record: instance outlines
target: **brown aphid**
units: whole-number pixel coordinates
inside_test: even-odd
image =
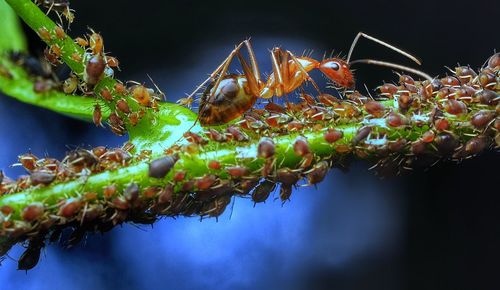
[[[97,33],[93,32],[89,37],[90,47],[94,55],[101,54],[102,54],[103,50],[103,39],[101,35]]]
[[[130,203],[132,204],[133,203],[139,198],[139,185],[136,183],[130,183],[125,189],[123,193],[124,198]]]
[[[113,184],[105,187],[103,191],[103,195],[105,199],[109,199],[114,196],[117,192],[117,186],[114,184]]]
[[[112,112],[109,117],[109,123],[111,128],[114,133],[120,136],[125,134],[125,129],[123,120],[114,112]]]
[[[444,104],[444,108],[447,113],[455,115],[461,115],[467,113],[467,107],[463,102],[451,99],[449,100],[447,100]]]
[[[114,86],[115,93],[118,95],[123,96],[127,94],[128,92],[127,93],[127,88],[121,83],[116,83]]]
[[[54,44],[50,46],[50,50],[56,57],[57,58],[61,57],[62,53],[62,50],[60,46],[56,44]]]
[[[358,130],[356,134],[353,138],[351,142],[355,145],[364,140],[368,137],[372,130],[372,127],[370,126],[364,126],[359,129]]]
[[[448,76],[441,79],[441,83],[445,86],[451,86],[451,87],[455,86],[459,86],[461,84],[459,80],[456,78],[452,76]]]
[[[428,130],[422,134],[421,140],[426,143],[430,143],[433,142],[435,135],[434,131],[430,130]]]
[[[497,118],[494,123],[494,128],[498,131],[500,132],[500,118]]]
[[[500,53],[496,53],[488,59],[488,68],[493,69],[491,70],[498,71],[500,68]]]
[[[477,75],[475,71],[473,70],[468,66],[460,66],[455,68],[455,73],[458,77],[462,83],[468,83],[472,81]]]
[[[150,177],[157,178],[164,178],[170,171],[173,167],[177,161],[179,159],[177,155],[173,155],[175,156],[166,156],[152,161],[149,165],[149,169],[148,174]]]
[[[383,116],[385,112],[385,108],[383,104],[379,102],[372,100],[370,100],[364,104],[365,109],[367,112],[368,113],[377,118],[379,118]]]
[[[167,184],[159,194],[158,197],[158,204],[162,205],[173,202],[172,201],[173,193],[174,193],[174,189],[172,185],[171,184]]]
[[[192,191],[194,188],[195,183],[194,180],[189,180],[185,182],[184,182],[181,188],[182,191]]]
[[[34,84],[33,86],[33,90],[37,93],[44,93],[49,91],[54,88],[55,84],[52,80],[48,79],[37,79]]]
[[[205,134],[210,140],[218,142],[222,142],[226,141],[226,136],[223,134],[214,129],[210,128]]]
[[[44,212],[44,206],[43,204],[38,202],[34,202],[24,208],[21,213],[21,216],[24,221],[31,222],[36,220],[42,216]]]
[[[117,68],[119,67],[119,63],[118,59],[114,57],[106,56],[106,62],[109,67],[113,68]]]
[[[289,186],[294,185],[298,182],[300,178],[300,174],[297,172],[295,172],[289,168],[282,168],[277,171],[276,175],[277,181],[278,181],[285,185]]]
[[[80,210],[82,206],[82,202],[77,198],[70,198],[63,202],[59,209],[59,210],[58,214],[63,217],[68,218],[74,217]]]
[[[293,147],[295,154],[301,157],[303,157],[308,154],[312,152],[310,152],[309,144],[306,138],[302,136],[299,136],[295,139]]]
[[[304,124],[302,122],[298,121],[292,121],[287,124],[287,129],[292,132],[297,131],[299,131],[303,129],[304,128]]]
[[[261,158],[265,158],[266,159],[271,157],[274,156],[275,152],[275,146],[274,142],[271,138],[267,137],[264,137],[260,139],[257,150],[257,156]]]
[[[121,211],[125,211],[129,209],[130,208],[130,204],[126,199],[125,197],[120,196],[113,198],[112,204],[113,208],[114,208]]]
[[[448,154],[453,152],[458,146],[459,144],[456,138],[456,137],[449,133],[444,132],[437,135],[434,140],[438,149],[440,153],[444,154]]]
[[[148,107],[151,105],[151,96],[148,90],[148,89],[143,86],[139,85],[138,85],[133,88],[132,93],[133,97],[139,104],[143,106]]]
[[[397,140],[388,142],[388,149],[393,152],[402,152],[406,146],[407,144],[407,140],[403,138]]]
[[[73,94],[76,90],[78,86],[78,79],[73,75],[72,75],[64,81],[63,86],[63,91],[67,94]]]
[[[386,118],[386,123],[391,127],[399,127],[404,125],[407,123],[406,118],[402,115],[398,113],[394,112],[390,112]]]
[[[70,152],[69,152],[64,160],[67,164],[75,170],[79,172],[85,168],[91,168],[95,166],[99,163],[99,161],[95,155],[90,151],[85,149],[77,149]]]
[[[234,178],[240,178],[248,174],[248,170],[246,167],[240,166],[228,166],[230,167],[225,167],[225,170]]]
[[[478,129],[482,129],[486,127],[495,117],[495,112],[493,111],[481,110],[473,115],[470,121],[473,126]]]
[[[332,128],[330,128],[325,131],[324,136],[325,141],[331,144],[334,143],[339,140],[343,137],[343,132],[339,130]]]
[[[425,142],[421,140],[417,140],[411,144],[411,152],[416,155],[420,155],[424,153],[425,153],[426,148],[426,144]]]
[[[232,136],[234,140],[241,142],[245,142],[249,140],[249,137],[244,133],[237,127],[233,126],[228,126],[230,127],[226,128],[226,132],[227,132]]]
[[[101,107],[99,104],[95,104],[94,106],[93,117],[93,121],[96,126],[100,127],[104,126],[102,124],[102,114]]]
[[[101,97],[106,101],[109,102],[113,101],[113,97],[109,90],[107,88],[103,88],[100,92]]]
[[[478,77],[479,84],[480,84],[482,88],[487,89],[494,89],[494,88],[496,84],[496,78],[494,72],[488,69],[485,69],[481,71]]]
[[[185,132],[183,135],[186,139],[189,142],[200,145],[203,145],[209,142],[206,139],[199,135],[195,133],[188,131],[189,132]]]
[[[79,37],[78,36],[75,40],[75,42],[79,45],[84,48],[89,45],[88,41],[86,39]]]
[[[56,177],[56,174],[44,169],[40,169],[33,171],[30,176],[31,183],[36,186],[41,184],[44,185],[48,185],[54,181]]]
[[[414,85],[415,83],[414,79],[411,76],[407,75],[401,75],[400,74],[399,79],[400,84],[405,85]]]
[[[12,214],[13,212],[14,214],[14,209],[11,207],[7,205],[5,205],[0,207],[0,211],[4,216],[8,216]]]
[[[283,107],[273,102],[269,102],[271,103],[266,104],[265,109],[266,110],[270,112],[281,113],[286,113],[286,109]]]
[[[18,156],[18,159],[21,164],[26,170],[30,171],[34,170],[37,166],[38,157],[37,157],[30,152],[31,153],[28,153]]]
[[[44,56],[47,61],[51,64],[55,66],[61,63],[59,59],[59,56],[55,54],[52,50],[53,49],[45,48],[44,51]]]
[[[442,87],[437,91],[436,96],[439,99],[443,99],[448,98],[454,95],[455,91],[455,88],[446,87]]]
[[[276,183],[268,180],[264,180],[259,184],[257,185],[252,193],[252,200],[256,203],[264,202],[269,196],[271,192],[273,192],[276,186]]]
[[[379,92],[380,90],[380,95],[390,98],[394,98],[392,97],[398,92],[398,88],[396,85],[388,83],[378,87]]]
[[[478,136],[473,138],[468,141],[467,142],[465,146],[465,151],[470,154],[473,155],[477,154],[483,151],[488,145],[488,138],[484,136]]]
[[[434,127],[439,131],[444,131],[448,130],[450,126],[449,125],[449,121],[447,119],[441,118],[443,119],[437,119],[434,123]]]
[[[495,92],[490,90],[485,89],[480,91],[476,94],[476,96],[477,100],[482,104],[492,106],[498,104],[500,101],[500,96],[496,93]]]
[[[176,182],[179,182],[184,180],[186,176],[186,172],[181,170],[180,171],[176,171],[174,174],[173,180]]]
[[[52,36],[50,32],[44,27],[42,27],[37,30],[39,36],[43,41],[48,42],[52,41]]]
[[[411,106],[414,100],[413,96],[408,93],[400,93],[400,95],[397,100],[398,100],[398,104],[400,111],[404,112],[405,111]]]
[[[131,111],[126,100],[125,99],[121,99],[116,102],[116,106],[117,110],[125,114],[130,114],[131,112]]]
[[[92,87],[98,83],[103,76],[106,65],[103,58],[101,54],[96,54],[98,55],[93,55],[88,61],[86,65],[85,70],[84,79],[87,84],[88,85]]]
[[[210,160],[208,164],[208,168],[215,170],[219,170],[221,169],[221,165],[219,161],[215,160]]]
[[[136,126],[140,120],[140,117],[138,113],[136,112],[132,113],[128,116],[128,118],[129,122],[131,126]]]
[[[200,190],[206,190],[213,186],[217,180],[217,178],[216,176],[211,174],[207,174],[200,178],[197,178],[195,181],[195,186]]]
[[[92,153],[98,158],[99,158],[104,155],[107,151],[107,148],[104,146],[97,146],[92,149]]]
[[[329,167],[329,165],[327,161],[322,161],[318,163],[314,165],[314,166],[311,170],[307,172],[307,179],[309,184],[316,184],[324,180],[328,171]]]
[[[350,94],[347,94],[347,98],[352,101],[353,101],[359,104],[364,104],[367,102],[371,100],[371,99],[366,96],[363,95],[357,91],[354,92]]]

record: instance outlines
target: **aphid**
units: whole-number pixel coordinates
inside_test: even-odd
[[[76,90],[78,86],[78,80],[75,75],[72,74],[71,76],[64,81],[63,86],[63,91],[67,94],[73,94]]]
[[[384,114],[385,108],[383,104],[379,102],[375,101],[371,100],[373,101],[369,101],[364,104],[365,110],[370,114],[376,118],[379,118],[383,116]]]
[[[386,123],[391,127],[398,127],[402,126],[406,124],[406,120],[404,116],[400,114],[395,112],[390,112],[386,118]]]
[[[148,174],[150,177],[157,178],[164,178],[169,172],[173,167],[179,158],[176,154],[172,156],[166,156],[152,161],[149,165],[149,169]]]
[[[405,112],[411,105],[413,103],[414,99],[412,95],[406,92],[401,92],[400,90],[400,95],[397,100],[398,100],[398,105],[401,112]]]
[[[82,57],[79,53],[75,52],[71,54],[71,59],[75,61],[76,62],[80,62],[82,61]]]
[[[449,100],[447,100],[444,104],[444,108],[447,113],[455,115],[461,115],[467,113],[467,107],[463,102],[451,99]]]
[[[245,142],[249,140],[249,137],[238,128],[234,126],[230,126],[226,128],[226,132],[227,132],[237,141],[241,142]]]
[[[144,87],[144,86],[138,85],[133,88],[132,93],[134,99],[141,105],[147,107],[151,106],[151,101],[152,99],[150,93],[147,88]]]
[[[289,200],[292,193],[292,186],[290,185],[282,184],[280,188],[280,198],[283,204],[288,200]]]
[[[75,40],[75,42],[79,45],[84,48],[89,45],[88,41],[86,39],[79,37],[78,36]]]
[[[339,130],[330,128],[324,133],[324,137],[325,141],[331,144],[332,143],[334,143],[343,137],[343,132]]]
[[[20,163],[26,170],[30,171],[34,170],[37,166],[38,157],[37,157],[30,152],[31,153],[28,153],[18,156],[18,159]]]
[[[398,92],[398,88],[396,85],[388,83],[387,83],[378,87],[379,92],[380,90],[380,95],[390,98],[393,98],[396,93]]]
[[[127,90],[125,86],[121,83],[116,83],[114,86],[115,93],[118,95],[123,96],[127,94]]]
[[[111,130],[116,134],[120,136],[125,134],[125,129],[123,120],[114,112],[112,112],[109,117],[109,122]]]
[[[287,186],[295,185],[299,180],[301,175],[297,172],[295,172],[289,168],[281,168],[276,172],[276,176],[277,180],[278,181]]]
[[[109,185],[104,188],[103,193],[104,198],[109,199],[115,195],[117,191],[117,189],[116,185],[112,184],[113,185]]]
[[[133,112],[135,113],[131,113],[128,117],[128,121],[129,120],[131,126],[136,126],[138,123],[140,119],[140,115],[136,112]]]
[[[113,68],[117,68],[119,67],[119,63],[118,59],[114,57],[106,56],[106,63],[109,67]]]
[[[434,127],[439,131],[445,131],[449,129],[449,123],[447,119],[437,119],[434,123]]]
[[[325,178],[329,168],[329,165],[327,161],[322,161],[316,164],[315,164],[313,168],[307,172],[307,179],[309,184],[316,184],[320,182]]]
[[[46,60],[50,63],[55,66],[61,63],[59,59],[59,57],[52,49],[46,48],[44,50],[44,56]]]
[[[475,71],[473,70],[468,66],[460,66],[455,68],[455,73],[461,81],[463,83],[468,83],[472,81],[477,75]]]
[[[55,87],[56,85],[52,80],[48,79],[37,79],[34,84],[33,86],[33,90],[37,93],[44,93],[49,91]]]
[[[481,104],[493,106],[500,102],[500,96],[496,93],[495,92],[490,90],[485,89],[480,91],[476,94],[476,96],[478,100]]]
[[[488,59],[488,65],[487,63],[488,68],[493,69],[491,70],[498,71],[500,68],[500,53],[496,53]]]
[[[430,130],[427,131],[423,133],[421,138],[423,142],[427,143],[431,143],[434,139],[435,138],[435,134],[434,131]]]
[[[339,99],[329,94],[321,94],[318,96],[318,100],[324,105],[328,107],[331,107],[336,105],[339,104]]]
[[[104,74],[104,72],[106,65],[103,58],[101,54],[97,54],[99,55],[93,55],[88,61],[86,65],[85,70],[84,79],[87,84],[88,85],[92,87],[96,85],[100,80]]]
[[[252,193],[252,200],[256,203],[264,202],[269,196],[271,192],[273,192],[276,186],[276,183],[268,180],[266,179],[256,186],[253,192]]]
[[[439,151],[443,154],[448,154],[453,152],[458,146],[459,145],[457,140],[456,137],[449,133],[444,132],[446,133],[441,133],[436,136],[434,140],[436,144]]]
[[[223,134],[214,129],[210,128],[209,128],[207,132],[205,132],[205,134],[210,140],[218,142],[222,142],[226,141],[226,136]]]
[[[355,145],[362,141],[366,139],[371,132],[372,131],[372,127],[370,126],[366,126],[359,128],[355,136],[353,137],[351,142]]]
[[[110,102],[113,100],[113,97],[109,90],[107,88],[103,88],[100,92],[100,94],[105,101]]]
[[[210,160],[208,164],[208,168],[215,170],[219,170],[221,169],[221,165],[219,161],[215,160]]]
[[[49,171],[42,168],[32,172],[30,176],[31,182],[34,185],[38,185],[40,184],[47,185],[51,183],[55,180],[56,176],[55,174]]]
[[[85,168],[91,168],[95,166],[99,163],[99,161],[95,155],[90,151],[85,149],[77,149],[68,153],[64,160],[63,161],[71,167],[78,172],[79,172]]]
[[[82,207],[82,202],[77,198],[70,198],[63,202],[59,209],[59,210],[58,214],[63,217],[68,218],[74,217]]]
[[[158,203],[161,205],[172,202],[172,199],[174,191],[173,187],[171,184],[167,184],[159,194],[158,197]]]
[[[41,250],[45,245],[44,240],[39,238],[35,238],[31,240],[30,241],[28,247],[26,250],[21,256],[18,261],[18,270],[23,270],[27,271],[34,268],[38,263],[40,258]]]
[[[299,131],[303,129],[304,128],[304,124],[302,122],[296,121],[292,121],[287,124],[287,129],[292,132],[295,131]]]
[[[37,30],[39,36],[43,41],[48,42],[52,41],[52,36],[50,32],[44,27],[42,27]]]
[[[206,144],[208,141],[201,136],[195,133],[191,132],[187,131],[189,132],[185,132],[183,135],[189,142],[200,145]]]
[[[133,204],[139,197],[139,187],[137,183],[130,183],[125,189],[123,193],[123,195],[127,201],[131,204]]]
[[[22,210],[21,216],[24,221],[31,222],[36,220],[42,216],[44,212],[44,206],[43,204],[38,202],[34,202],[27,206]]]
[[[89,38],[89,42],[91,50],[94,55],[98,55],[102,54],[103,50],[103,39],[101,35],[93,31]]]
[[[195,186],[200,190],[206,190],[213,186],[217,179],[215,175],[209,174],[207,174],[200,178],[197,178],[195,181]]]
[[[455,86],[459,86],[461,84],[459,80],[456,78],[452,76],[448,76],[441,79],[441,83],[445,86],[451,86],[451,87]]]
[[[314,69],[320,70],[326,77],[337,85],[344,88],[350,88],[354,86],[354,78],[350,66],[356,63],[363,63],[384,66],[403,70],[423,76],[428,79],[433,79],[425,73],[400,65],[369,59],[350,61],[353,50],[360,37],[364,37],[387,47],[410,58],[416,62],[420,63],[416,58],[387,43],[363,33],[358,33],[351,46],[347,59],[335,58],[329,58],[319,61],[303,56],[297,57],[290,51],[276,47],[271,50],[271,56],[273,71],[266,82],[262,81],[254,52],[248,40],[241,42],[229,55],[215,71],[210,74],[209,78],[197,87],[193,93],[185,99],[191,99],[203,86],[208,85],[202,95],[198,117],[202,125],[217,125],[226,123],[240,116],[252,107],[258,98],[264,98],[268,99],[274,96],[280,97],[294,91],[306,81],[310,81],[321,96],[319,88],[309,75],[308,72]],[[243,70],[243,74],[227,74],[230,65],[235,57],[239,60]],[[246,46],[250,60],[250,65],[242,56],[239,50]]]
[[[295,139],[293,147],[295,154],[301,157],[303,157],[310,153],[309,143],[308,142],[306,138],[302,136],[299,136]]]
[[[417,140],[411,144],[411,152],[416,155],[420,155],[424,153],[426,149],[426,144],[425,142],[421,140]]]
[[[258,157],[262,158],[266,158],[266,159],[271,157],[274,156],[275,152],[275,145],[272,139],[267,137],[264,137],[260,139],[257,150],[258,152]]]
[[[176,171],[174,174],[173,180],[176,182],[179,182],[184,180],[186,175],[186,172],[181,170],[180,171]]]
[[[121,99],[116,102],[116,106],[117,110],[125,114],[130,114],[131,112],[131,111],[126,100],[125,99]]]
[[[99,104],[95,104],[94,106],[93,117],[93,121],[96,126],[100,127],[104,126],[102,124],[102,114],[101,107]]]
[[[225,169],[231,176],[235,178],[239,178],[244,176],[248,174],[248,170],[246,167],[238,166],[228,166],[230,167],[226,167]]]
[[[407,140],[403,138],[393,141],[390,141],[388,144],[388,149],[393,152],[402,152],[404,148],[405,148],[407,144]]]
[[[487,137],[483,136],[478,136],[473,138],[468,141],[467,142],[465,146],[465,151],[470,154],[472,155],[477,154],[481,152],[486,148],[488,144],[488,140]]]
[[[495,118],[495,114],[493,111],[481,110],[473,115],[470,121],[473,126],[478,129],[480,129],[484,128]]]

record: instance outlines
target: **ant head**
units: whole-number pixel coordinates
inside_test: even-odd
[[[322,61],[319,66],[319,70],[328,78],[337,84],[345,88],[350,88],[354,87],[354,80],[352,72],[349,67],[349,64],[345,61],[339,58],[329,58]]]

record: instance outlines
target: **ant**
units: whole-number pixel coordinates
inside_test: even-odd
[[[180,100],[181,103],[191,102],[194,95],[209,82],[201,97],[198,119],[202,125],[219,125],[224,124],[240,116],[254,105],[258,98],[270,99],[274,96],[279,97],[287,94],[295,90],[302,85],[305,81],[309,81],[321,96],[321,91],[308,72],[314,69],[318,69],[330,80],[342,88],[353,88],[355,84],[353,73],[349,66],[358,63],[364,63],[388,67],[416,74],[429,80],[433,78],[421,71],[408,67],[388,62],[370,59],[362,59],[351,61],[352,52],[361,36],[404,55],[420,65],[420,61],[415,57],[390,44],[361,32],[353,40],[346,60],[339,58],[326,58],[320,61],[304,56],[297,57],[290,51],[275,47],[270,51],[273,71],[265,83],[261,80],[259,68],[250,41],[247,39],[238,44],[223,62],[189,96]],[[227,74],[230,65],[235,57],[237,57],[243,69],[243,74]],[[244,59],[240,52],[243,47],[247,48],[250,64]]]

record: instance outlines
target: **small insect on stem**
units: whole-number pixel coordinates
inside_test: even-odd
[[[273,71],[265,81],[261,80],[261,76],[254,52],[249,40],[245,40],[236,46],[222,63],[189,96],[181,101],[182,104],[190,105],[196,93],[203,87],[207,86],[201,96],[198,119],[202,125],[217,125],[224,124],[239,117],[253,106],[258,98],[270,99],[274,96],[281,97],[299,88],[306,82],[310,82],[318,93],[319,96],[323,95],[315,81],[309,75],[310,70],[319,69],[328,79],[341,88],[353,88],[355,84],[353,73],[349,66],[356,63],[364,63],[393,68],[416,74],[432,81],[430,76],[418,70],[404,66],[387,62],[369,59],[350,61],[353,50],[361,36],[391,49],[407,57],[420,64],[417,58],[392,45],[364,33],[358,33],[351,46],[347,59],[335,58],[326,58],[320,61],[306,56],[296,56],[290,51],[275,47],[270,51]],[[236,57],[242,68],[243,74],[228,74],[229,66]],[[243,57],[240,51],[245,47],[248,53],[249,61]],[[377,115],[383,110],[379,108],[373,108],[373,112]]]

